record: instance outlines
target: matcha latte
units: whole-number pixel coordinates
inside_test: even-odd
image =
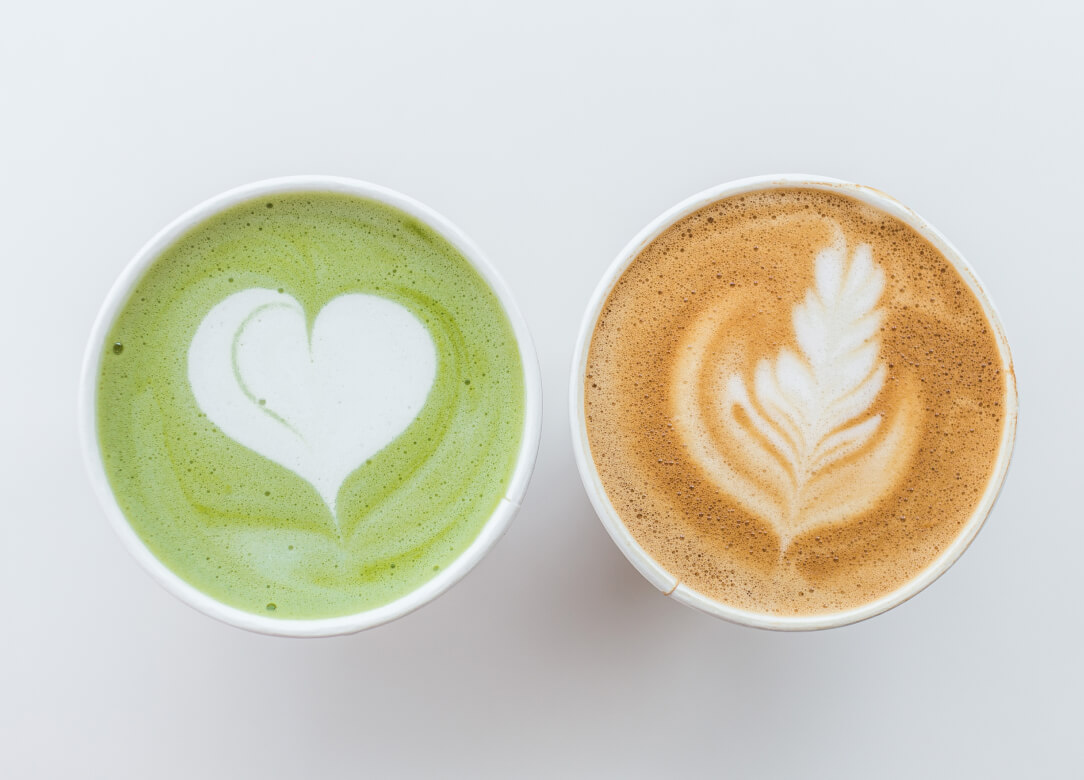
[[[98,328],[93,420],[101,463],[116,505],[143,545],[178,578],[220,604],[277,621],[337,618],[378,609],[426,588],[452,569],[509,501],[525,448],[528,382],[516,328],[494,288],[452,242],[420,218],[381,200],[305,188],[257,193],[192,222],[147,263],[110,320]]]

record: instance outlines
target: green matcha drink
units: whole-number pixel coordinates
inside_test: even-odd
[[[508,491],[525,431],[524,369],[515,334],[500,300],[467,259],[431,227],[382,202],[327,192],[288,192],[246,200],[193,226],[155,259],[132,289],[102,344],[95,408],[98,442],[106,476],[122,513],[147,548],[176,575],[208,596],[240,610],[274,618],[316,619],[355,614],[391,603],[439,575],[472,544]]]

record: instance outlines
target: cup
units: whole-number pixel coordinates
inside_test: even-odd
[[[941,576],[961,555],[978,533],[996,500],[1012,457],[1017,414],[1017,393],[1009,347],[995,306],[968,262],[940,232],[912,210],[874,188],[825,177],[800,174],[783,174],[751,177],[718,185],[684,200],[656,217],[623,248],[603,275],[588,304],[577,339],[571,368],[570,417],[573,448],[581,480],[600,521],[623,554],[652,585],[682,604],[732,622],[758,628],[795,631],[834,628],[868,619],[908,600]],[[975,295],[992,327],[1007,380],[1006,421],[993,472],[984,492],[960,533],[935,561],[913,579],[891,593],[853,609],[823,615],[783,616],[738,609],[711,599],[686,586],[651,557],[632,536],[608,498],[591,455],[584,409],[584,381],[591,338],[599,315],[614,285],[645,246],[678,220],[715,201],[740,194],[775,188],[802,188],[837,192],[868,204],[909,225],[946,257]]]
[[[398,192],[371,183],[342,177],[307,175],[269,179],[241,186],[207,200],[174,220],[144,245],[124,269],[107,296],[93,326],[84,359],[79,392],[78,413],[83,456],[95,494],[124,546],[157,582],[188,605],[222,622],[260,633],[279,636],[312,637],[347,634],[378,626],[410,613],[447,591],[476,565],[507,530],[520,505],[534,467],[541,428],[541,383],[536,354],[528,329],[507,286],[479,248],[454,224],[428,207]],[[525,410],[520,446],[507,492],[472,544],[440,573],[413,591],[385,605],[351,615],[316,619],[280,619],[251,613],[222,603],[192,586],[171,571],[146,546],[127,521],[116,500],[107,479],[97,435],[96,394],[106,336],[134,286],[162,252],[193,226],[239,203],[261,196],[295,192],[323,192],[347,194],[381,202],[408,214],[436,231],[462,254],[497,296],[510,322],[517,342],[524,374]]]

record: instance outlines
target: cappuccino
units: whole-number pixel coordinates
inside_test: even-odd
[[[1009,417],[1006,407],[1012,387],[993,327],[979,299],[949,260],[910,225],[868,204],[831,190],[782,187],[719,199],[674,222],[643,247],[612,286],[590,336],[583,386],[586,441],[605,496],[638,545],[680,584],[725,606],[762,614],[800,616],[841,612],[871,603],[899,589],[931,566],[964,530],[994,477]]]

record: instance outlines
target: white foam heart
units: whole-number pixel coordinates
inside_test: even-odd
[[[399,436],[417,416],[425,402],[436,375],[436,349],[427,328],[406,308],[385,298],[364,294],[344,294],[332,300],[320,311],[309,331],[304,310],[295,298],[269,289],[253,288],[233,294],[211,309],[198,327],[188,351],[188,378],[197,403],[210,420],[235,441],[298,474],[314,486],[335,516],[338,491],[348,475]]]

